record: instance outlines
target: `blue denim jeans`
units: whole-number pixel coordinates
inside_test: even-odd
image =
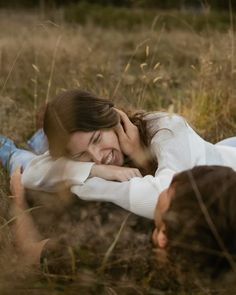
[[[39,129],[39,130],[35,132],[33,136],[27,141],[27,143],[31,151],[38,155],[45,153],[48,149],[48,142],[45,134],[44,133],[43,129]]]
[[[11,175],[14,170],[18,167],[22,167],[23,170],[29,162],[33,159],[38,155],[42,154],[48,150],[48,142],[46,137],[42,129],[39,129],[39,130],[35,132],[33,136],[27,141],[28,146],[30,150],[27,150],[21,149],[14,147],[12,150],[10,158],[8,159],[7,170],[8,170],[10,175]]]

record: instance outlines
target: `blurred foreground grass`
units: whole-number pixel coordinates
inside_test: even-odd
[[[117,26],[95,25],[96,17],[82,24],[66,22],[72,17],[68,11],[50,12],[50,17],[31,12],[0,11],[0,133],[13,138],[19,145],[24,146],[24,142],[40,124],[37,119],[38,110],[46,101],[63,89],[79,87],[113,99],[119,105],[134,108],[152,110],[166,110],[183,114],[207,140],[214,142],[228,136],[235,135],[236,125],[236,68],[235,37],[232,24],[229,20],[222,31],[207,25],[199,31],[191,23],[191,16],[183,29],[183,18],[175,18],[176,23],[170,27],[158,22],[161,17],[156,11],[148,23],[142,21],[129,29]],[[104,275],[96,272],[107,250],[112,243],[126,214],[125,212],[107,204],[92,204],[81,204],[78,212],[81,259],[86,270],[68,287],[64,285],[56,285],[49,279],[43,283],[26,280],[27,275],[21,277],[25,282],[24,291],[32,289],[39,294],[73,294],[142,294],[159,294],[163,291],[173,290],[173,294],[177,294],[175,282],[169,281],[166,273],[161,273],[155,270],[149,238],[151,233],[151,223],[132,216],[127,224],[113,253],[114,256]],[[8,184],[6,175],[1,171],[1,188],[0,192],[1,216],[6,216]],[[202,289],[201,283],[197,282],[197,288],[185,292],[185,285],[180,287],[178,294],[210,294],[211,290]],[[1,274],[0,290],[2,295],[6,290],[6,278]],[[2,240],[12,239],[5,232]],[[52,223],[49,230],[54,231]],[[87,286],[93,286],[88,291]]]

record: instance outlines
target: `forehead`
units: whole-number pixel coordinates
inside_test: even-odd
[[[95,131],[86,132],[82,131],[76,131],[70,135],[70,138],[67,147],[69,151],[73,152],[73,150],[76,150],[76,152],[84,151],[87,147],[88,146],[91,139]]]
[[[162,191],[157,202],[154,214],[154,218],[156,226],[159,226],[162,221],[162,214],[166,212],[168,209],[171,203],[171,201],[174,195],[174,186],[170,186],[170,187]]]

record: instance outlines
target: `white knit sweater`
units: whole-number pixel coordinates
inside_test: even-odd
[[[55,191],[59,182],[66,181],[70,186],[72,192],[82,199],[88,201],[92,200],[113,202],[121,207],[141,216],[153,219],[154,211],[159,195],[164,189],[168,187],[175,173],[191,168],[197,165],[220,165],[232,167],[236,171],[236,148],[218,145],[214,145],[202,139],[188,124],[183,117],[174,114],[158,113],[153,113],[146,116],[148,131],[154,135],[151,141],[151,148],[157,159],[158,163],[158,168],[154,176],[149,175],[142,178],[135,177],[128,181],[122,182],[108,181],[97,177],[89,178],[90,171],[93,163],[77,162],[63,158],[53,161],[48,152],[40,156],[36,156],[27,166],[23,174],[22,180],[25,187],[38,190],[51,191]]]

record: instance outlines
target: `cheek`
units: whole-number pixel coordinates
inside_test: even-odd
[[[159,248],[162,249],[166,248],[167,246],[168,241],[164,230],[160,230],[158,231],[156,227],[155,230],[154,230],[152,235],[152,239],[154,246]]]
[[[117,135],[116,134],[113,130],[108,131],[105,135],[104,133],[104,142],[105,142],[107,147],[117,150],[121,151],[120,146]]]

